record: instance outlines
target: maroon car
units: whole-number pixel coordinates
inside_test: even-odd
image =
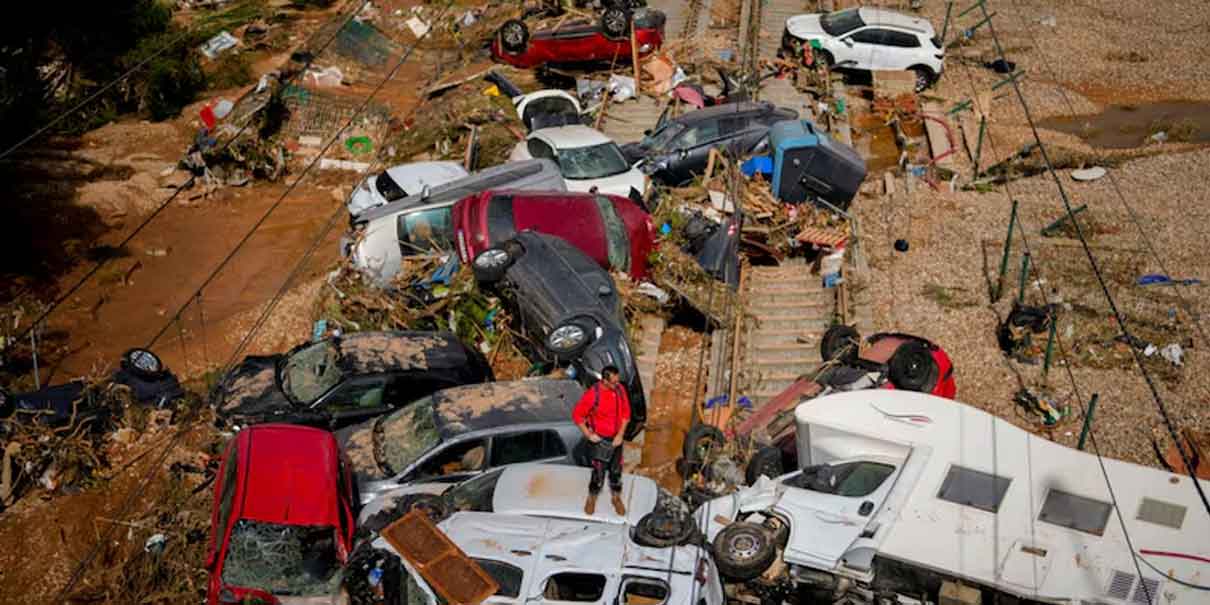
[[[630,26],[633,22],[635,42],[640,57],[648,55],[662,46],[665,14],[657,10],[643,8],[631,14],[628,10],[614,7],[602,12],[599,22],[595,23],[584,20],[570,20],[553,28],[531,33],[525,23],[517,18],[504,23],[493,40],[490,50],[496,59],[519,68],[530,68],[550,63],[579,63],[627,59],[631,56]]]
[[[481,252],[526,230],[533,230],[562,238],[581,250],[604,268],[624,272],[636,280],[644,279],[648,272],[647,258],[654,247],[655,236],[650,216],[631,199],[619,196],[587,193],[495,190],[483,192],[463,199],[454,206],[453,220],[458,252],[463,263],[468,264]]]

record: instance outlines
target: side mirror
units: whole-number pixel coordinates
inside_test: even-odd
[[[643,135],[645,136],[649,136],[651,135],[653,131],[651,129],[647,129],[643,131]]]
[[[428,199],[431,194],[431,189],[430,185],[426,184],[422,187],[421,196],[422,199]]]
[[[861,516],[869,516],[873,510],[875,504],[871,501],[865,501],[859,506],[858,513]]]

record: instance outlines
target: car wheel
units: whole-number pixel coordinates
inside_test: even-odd
[[[938,367],[928,346],[918,341],[910,341],[899,346],[889,361],[889,378],[891,382],[897,389],[921,392],[930,392],[938,377]]]
[[[840,324],[829,327],[823,336],[820,345],[821,359],[826,362],[836,360],[846,364],[851,364],[857,360],[860,343],[860,336],[856,329],[847,325]]]
[[[591,328],[578,322],[573,321],[559,325],[548,334],[545,340],[547,348],[559,358],[564,360],[573,358],[583,351],[589,344],[591,340]]]
[[[922,66],[916,66],[909,69],[915,73],[915,92],[921,92],[928,88],[934,82],[934,74],[929,68]]]
[[[149,350],[140,348],[134,348],[123,353],[120,363],[121,368],[140,379],[152,381],[157,380],[164,375],[164,366],[160,358]]]
[[[830,70],[835,65],[835,61],[834,57],[830,51],[824,50],[818,50],[816,53],[817,60]]]
[[[611,7],[602,12],[601,21],[601,29],[605,36],[609,38],[625,38],[629,35],[631,15],[629,11],[625,9],[616,7]]]
[[[779,448],[767,446],[759,449],[750,459],[745,472],[745,479],[748,485],[753,485],[762,476],[773,478],[781,476],[784,471],[782,463],[782,453]]]
[[[736,522],[724,528],[716,537],[713,543],[714,558],[719,571],[724,577],[738,581],[748,581],[760,576],[773,563],[776,553],[773,537],[767,529],[759,525],[745,522]]]
[[[685,544],[692,540],[695,529],[692,517],[679,515],[664,511],[657,510],[643,516],[635,527],[634,534],[634,539],[639,545],[662,548]]]
[[[707,424],[696,424],[687,433],[683,443],[683,458],[688,465],[695,466],[703,464],[711,452],[720,450],[725,443],[725,436],[718,428]]]
[[[499,29],[498,34],[500,38],[501,46],[506,52],[513,54],[518,54],[524,52],[527,48],[530,35],[527,27],[525,23],[518,19],[512,19],[505,22]]]
[[[472,270],[477,281],[482,284],[494,284],[502,279],[515,258],[506,247],[490,247],[479,254],[472,260]]]

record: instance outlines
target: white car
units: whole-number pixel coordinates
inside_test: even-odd
[[[910,70],[916,73],[916,90],[920,91],[930,86],[944,70],[944,49],[931,23],[926,20],[882,9],[862,7],[828,13],[798,15],[787,19],[782,41],[782,50],[793,56],[802,56],[803,47],[815,40],[819,58],[830,66],[867,70]]]
[[[510,161],[519,161],[534,158],[550,159],[557,162],[569,191],[590,192],[594,187],[599,193],[623,196],[639,199],[646,193],[647,184],[645,175],[639,170],[631,166],[617,144],[601,132],[583,125],[569,125],[535,130],[529,134],[526,140],[518,143],[510,155]]]
[[[449,161],[429,161],[404,164],[389,168],[383,172],[363,180],[348,199],[347,208],[352,217],[356,217],[367,210],[396,201],[413,194],[419,193],[426,187],[435,187],[468,176],[468,173],[460,163]]]

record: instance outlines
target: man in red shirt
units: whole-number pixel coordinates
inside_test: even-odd
[[[584,510],[587,515],[593,515],[607,468],[612,495],[612,505],[619,515],[625,515],[625,507],[621,497],[622,483],[621,479],[623,450],[622,443],[631,412],[625,387],[621,385],[619,370],[613,366],[606,366],[602,371],[602,379],[585,392],[573,409],[573,421],[580,428],[589,444],[589,451],[592,467],[589,491]]]

